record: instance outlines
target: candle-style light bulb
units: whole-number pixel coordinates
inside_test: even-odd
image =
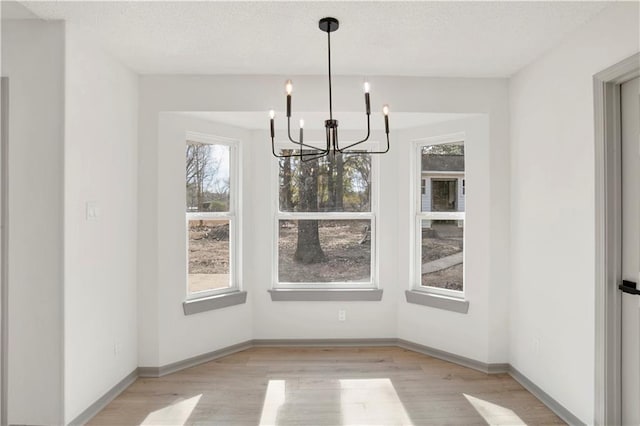
[[[286,105],[287,109],[286,111],[286,115],[289,119],[291,116],[291,101],[292,85],[292,81],[288,79],[285,85],[286,93]]]
[[[272,139],[272,141],[275,135],[274,120],[275,116],[275,112],[274,110],[270,110],[269,114],[270,116],[270,134]]]
[[[365,81],[364,84],[365,99],[366,113],[368,115],[370,115],[370,85],[368,81]]]
[[[300,132],[300,143],[304,142],[303,141],[303,136],[304,120],[302,119],[301,118],[299,122]]]
[[[389,113],[389,109],[388,105],[384,105],[383,107],[383,111],[385,124],[385,132],[388,136],[389,132],[389,119],[388,115]]]

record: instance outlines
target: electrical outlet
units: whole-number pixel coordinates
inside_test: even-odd
[[[89,221],[93,221],[98,220],[101,214],[100,207],[97,201],[88,201],[87,200],[85,209],[86,211],[86,220]]]
[[[538,355],[539,354],[540,344],[540,339],[536,337],[533,341],[533,350],[534,354]]]
[[[346,321],[346,310],[339,310],[338,313],[338,320],[342,322],[345,321]]]
[[[115,343],[114,346],[114,356],[117,357],[118,357],[120,353],[122,348],[121,349],[121,344],[117,343]]]

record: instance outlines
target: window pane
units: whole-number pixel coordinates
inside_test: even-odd
[[[279,220],[279,282],[305,282],[309,283],[338,282],[371,282],[371,220]]]
[[[280,211],[293,212],[371,212],[370,200],[371,184],[371,156],[367,154],[338,154],[309,161],[301,161],[295,157],[279,159]],[[289,153],[292,151],[286,150],[282,153]]]
[[[426,286],[462,291],[463,287],[463,246],[464,220],[422,220],[421,225],[421,269],[421,285]]]
[[[465,195],[464,174],[465,170],[464,159],[464,146],[461,142],[452,144],[432,145],[422,147],[421,162],[421,197],[420,201],[421,211],[456,212],[463,212],[465,208]]]
[[[187,212],[220,212],[229,211],[230,172],[229,167],[230,154],[229,147],[225,145],[216,145],[193,143],[187,143],[186,152],[186,204]]]
[[[229,230],[230,220],[188,220],[189,245],[188,266],[188,288],[190,293],[231,287],[230,273]]]

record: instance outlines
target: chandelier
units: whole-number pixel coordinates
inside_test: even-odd
[[[365,138],[356,142],[349,142],[344,146],[340,146],[338,134],[338,121],[333,117],[332,94],[331,53],[330,34],[338,29],[340,21],[331,17],[326,17],[319,20],[319,29],[327,33],[328,51],[329,117],[324,123],[326,135],[326,146],[322,148],[304,143],[304,120],[300,119],[299,132],[299,140],[295,140],[291,135],[292,81],[288,80],[285,85],[286,97],[287,132],[289,141],[295,145],[298,150],[290,153],[276,153],[274,138],[275,138],[274,111],[270,110],[270,132],[273,156],[280,158],[298,157],[303,161],[309,161],[336,153],[375,154],[382,154],[389,151],[389,122],[388,118],[389,110],[388,105],[384,105],[382,109],[384,117],[386,140],[386,149],[378,151],[369,151],[355,148],[370,138],[370,86],[368,82],[364,83],[365,110],[366,114],[367,130]]]

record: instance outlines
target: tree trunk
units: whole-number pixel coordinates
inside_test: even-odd
[[[303,264],[321,263],[325,258],[325,256],[320,245],[319,234],[318,220],[298,220],[298,234],[297,247],[294,256],[295,260]]]
[[[298,234],[296,251],[294,255],[294,259],[299,262],[305,264],[309,264],[322,262],[325,258],[320,244],[319,235],[318,220],[298,220]],[[314,160],[307,162],[299,162],[300,172],[299,178],[300,180],[299,191],[300,189],[299,204],[300,212],[314,212],[318,210],[318,201],[317,197],[318,185],[318,160]]]

